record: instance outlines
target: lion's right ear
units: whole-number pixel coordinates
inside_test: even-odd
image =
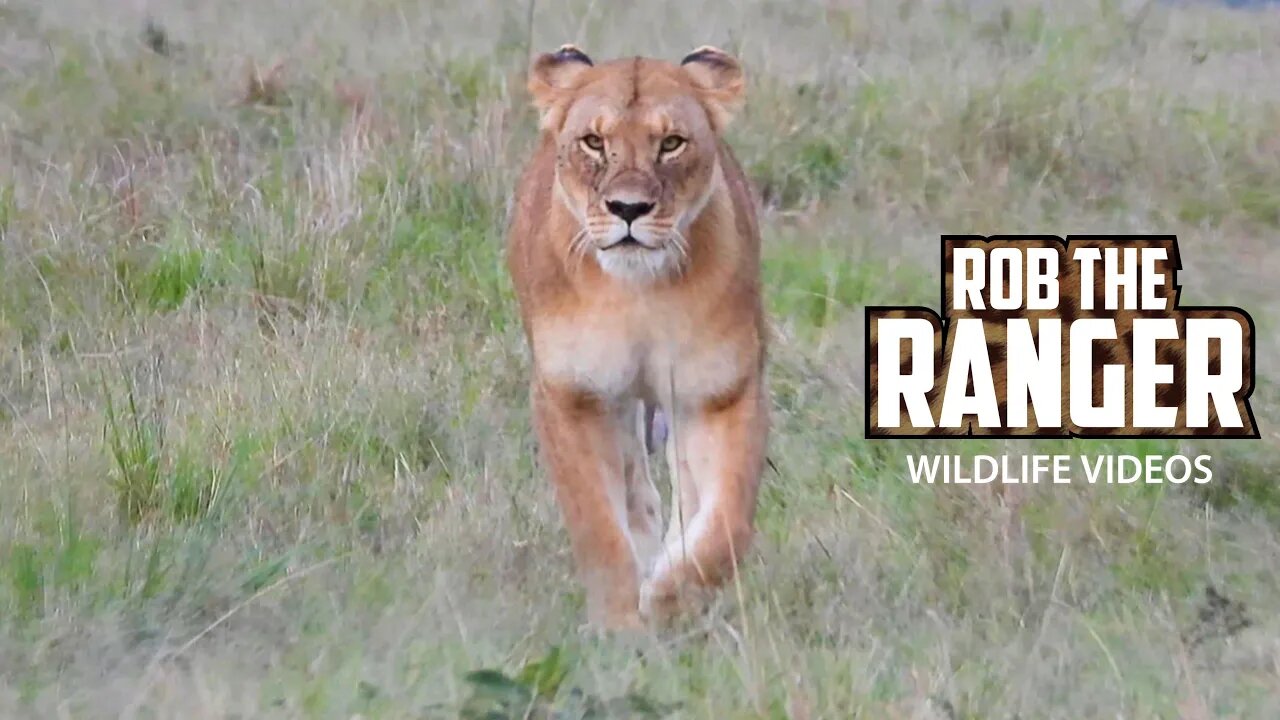
[[[564,101],[582,72],[593,66],[591,59],[582,51],[574,45],[566,44],[553,53],[545,53],[536,58],[531,66],[527,87],[542,116],[541,124],[544,130],[559,125],[564,109]]]

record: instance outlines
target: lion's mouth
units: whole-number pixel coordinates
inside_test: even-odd
[[[655,249],[639,240],[630,234],[628,234],[621,239],[600,249],[604,250],[625,249],[637,249],[650,250]]]

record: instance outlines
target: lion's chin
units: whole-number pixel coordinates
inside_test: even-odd
[[[631,283],[650,283],[667,279],[677,274],[679,270],[679,256],[669,247],[651,247],[633,238],[628,238],[596,251],[595,256],[601,270],[611,277]]]

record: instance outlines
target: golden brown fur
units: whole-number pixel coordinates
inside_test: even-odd
[[[528,84],[541,114],[541,140],[518,185],[508,241],[508,260],[533,358],[531,392],[537,436],[554,485],[587,596],[589,622],[601,627],[626,628],[669,618],[691,599],[731,578],[749,544],[768,427],[764,378],[765,334],[759,282],[759,233],[746,179],[720,134],[742,99],[743,76],[736,60],[713,48],[700,48],[679,64],[633,57],[596,66],[574,47],[537,58]],[[659,405],[669,420],[668,460],[673,466],[672,508],[665,540],[659,495],[648,477],[642,405]]]

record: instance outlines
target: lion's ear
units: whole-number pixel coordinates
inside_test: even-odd
[[[681,59],[681,67],[701,91],[713,124],[718,132],[723,129],[742,105],[744,99],[745,77],[742,67],[736,59],[720,49],[710,46],[701,46]]]
[[[535,105],[542,114],[542,127],[549,128],[559,124],[559,117],[563,111],[563,101],[581,73],[594,65],[592,60],[582,51],[574,45],[566,44],[553,53],[545,53],[536,58],[531,66],[527,86]]]

